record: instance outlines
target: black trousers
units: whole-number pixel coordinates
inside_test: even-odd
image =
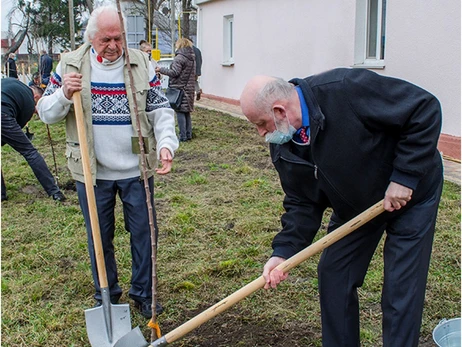
[[[179,130],[179,137],[180,141],[184,141],[191,140],[192,138],[192,128],[191,113],[189,112],[177,112],[177,118]]]
[[[1,142],[2,146],[6,144],[10,145],[10,146],[24,157],[33,171],[34,174],[48,195],[50,196],[60,191],[59,187],[56,185],[55,180],[44,159],[26,136],[17,122],[12,116],[5,114],[1,114]],[[2,173],[1,180],[1,194],[4,199],[6,196],[6,187]]]
[[[383,347],[418,347],[426,285],[438,207],[442,190],[442,180],[441,185],[425,200],[418,203],[381,226],[370,222],[326,249],[322,254],[318,268],[318,272],[322,327],[322,342],[325,347],[349,346],[360,347],[359,307],[357,290],[363,283],[370,262],[385,229],[386,235],[384,246],[384,280],[381,305],[382,309]],[[333,230],[343,224],[336,222],[334,215],[328,229]]]
[[[131,287],[129,291],[129,296],[136,299],[152,298],[152,261],[151,257],[152,251],[150,229],[144,182],[138,177],[128,179],[112,181],[106,180],[97,180],[94,188],[103,248],[110,296],[120,296],[122,292],[119,282],[113,241],[115,234],[115,214],[116,196],[118,195],[123,205],[125,229],[130,233],[130,238],[132,261]],[[76,185],[79,201],[85,221],[87,232],[88,246],[95,289],[95,299],[100,300],[101,296],[89,213],[85,187],[85,183],[77,182]],[[157,239],[157,226],[153,195],[153,179],[151,176],[149,183],[155,231]]]

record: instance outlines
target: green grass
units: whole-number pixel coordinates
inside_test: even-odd
[[[268,147],[249,123],[217,112],[198,109],[193,114],[194,140],[182,144],[176,154],[172,171],[168,176],[155,176],[155,200],[160,233],[158,255],[158,294],[165,311],[158,319],[163,333],[167,333],[261,275],[262,267],[271,252],[271,240],[280,228],[283,193],[269,156]],[[85,229],[76,194],[73,190],[63,190],[69,201],[60,204],[47,197],[24,159],[9,147],[2,148],[2,169],[6,181],[9,200],[2,203],[2,337],[1,346],[89,346],[85,325],[84,310],[93,307],[93,287],[87,250]],[[321,346],[321,336],[316,271],[318,254],[291,271],[290,278],[275,291],[258,291],[173,344],[181,346]],[[440,207],[428,282],[421,336],[421,346],[431,346],[431,332],[442,318],[460,317],[460,186],[446,182]],[[380,245],[371,264],[363,287],[359,291],[361,310],[361,337],[363,346],[381,346],[381,322],[380,301],[383,265]],[[124,291],[121,302],[130,302],[126,294],[129,288],[131,261],[128,235],[124,229],[122,209],[118,202],[115,240],[120,284]],[[74,185],[66,166],[64,123],[50,126],[57,163],[59,183],[62,188]],[[53,173],[54,163],[45,125],[35,119],[29,125],[36,137],[33,143],[44,156]],[[147,339],[151,334],[146,321],[131,306],[132,326],[139,325]],[[316,238],[325,235],[323,230]]]

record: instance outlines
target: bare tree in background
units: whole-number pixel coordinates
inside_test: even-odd
[[[31,10],[30,3],[26,3],[22,0],[20,0],[17,5],[10,10],[7,14],[8,22],[8,37],[16,40],[14,42],[8,49],[3,56],[3,64],[8,58],[9,54],[17,51],[22,44],[28,33],[30,24],[30,20]],[[13,23],[12,20],[13,17],[16,12],[22,13],[22,21],[19,23]]]
[[[196,26],[190,26],[191,19],[195,19],[195,10],[191,5],[192,0],[175,0],[175,8],[173,12],[171,8],[171,0],[148,0],[144,1],[138,0],[132,0],[133,6],[131,10],[131,14],[145,17],[146,39],[149,37],[149,30],[152,34],[152,43],[154,43],[155,29],[157,28],[159,36],[159,40],[168,45],[172,45],[172,29],[176,34],[178,29],[178,17],[180,17],[181,35],[183,37],[191,37],[191,35],[195,35],[195,30]],[[174,13],[176,18],[174,20],[175,24],[173,28],[171,18],[172,13]],[[148,21],[150,17],[152,21]],[[178,37],[177,33],[176,35],[173,37]]]

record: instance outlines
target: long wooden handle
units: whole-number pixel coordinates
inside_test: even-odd
[[[343,225],[280,264],[277,268],[285,273],[298,265],[310,257],[320,252],[332,244],[341,239],[383,212],[383,200],[380,201]],[[170,332],[160,339],[156,340],[152,346],[162,346],[175,341],[197,327],[219,314],[265,285],[265,278],[262,276],[253,281],[219,302]]]
[[[104,257],[98,217],[93,183],[91,171],[87,139],[80,92],[74,92],[73,97],[74,107],[79,141],[84,175],[85,186],[91,226],[98,273],[99,282],[101,288],[107,288],[108,286],[106,269]]]

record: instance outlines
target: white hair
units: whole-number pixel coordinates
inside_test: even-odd
[[[115,4],[107,2],[98,7],[94,9],[89,18],[85,32],[84,37],[85,42],[89,42],[94,36],[98,30],[98,20],[99,16],[103,13],[112,13],[118,16],[118,10]],[[126,23],[126,18],[122,12],[123,24],[123,31],[125,31]]]
[[[256,107],[265,113],[269,113],[274,102],[278,100],[285,99],[289,99],[294,89],[293,85],[283,79],[278,77],[274,77],[273,79],[263,86],[263,88],[257,92],[254,102]]]

